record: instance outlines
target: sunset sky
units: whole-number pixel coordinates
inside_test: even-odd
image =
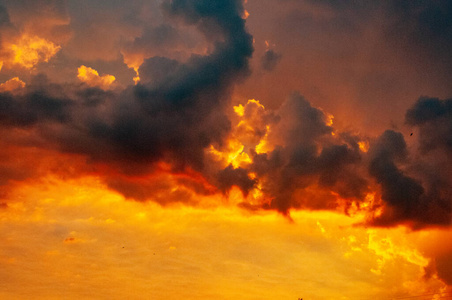
[[[412,299],[452,299],[452,1],[291,0],[0,0],[0,273],[0,299]]]

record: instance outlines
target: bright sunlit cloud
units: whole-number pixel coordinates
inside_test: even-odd
[[[39,62],[47,62],[60,51],[61,47],[45,39],[35,36],[31,36],[27,34],[24,34],[12,43],[6,43],[5,49],[6,57],[1,64],[13,67],[17,65],[17,66],[32,70]]]
[[[85,83],[90,86],[95,87],[99,87],[103,89],[107,89],[111,87],[115,80],[115,76],[106,74],[101,76],[100,76],[98,72],[95,70],[89,67],[83,65],[78,68],[78,74],[77,76],[79,80]]]

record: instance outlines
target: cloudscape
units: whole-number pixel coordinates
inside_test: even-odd
[[[0,252],[0,298],[7,299],[250,299],[444,299],[452,297],[452,57],[452,3],[447,1],[219,0],[38,0],[0,0],[0,232],[3,242]]]

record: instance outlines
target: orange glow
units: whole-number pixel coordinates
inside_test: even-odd
[[[17,77],[13,77],[15,78],[10,79],[4,83],[0,84],[0,92],[7,92],[5,91],[12,92],[24,88],[26,84],[21,80]]]
[[[268,124],[266,127],[266,132],[265,136],[261,139],[258,145],[256,145],[255,149],[256,153],[260,154],[263,153],[267,153],[272,151],[274,147],[271,145],[270,144],[268,140],[268,135],[270,132],[270,127]]]
[[[139,83],[141,79],[140,79],[139,75],[138,70],[135,70],[137,76],[133,77],[133,80],[135,85]]]
[[[334,299],[339,294],[350,299],[364,299],[372,296],[376,299],[389,299],[395,295],[406,295],[439,292],[445,287],[436,277],[427,281],[423,279],[423,268],[429,261],[417,248],[428,236],[421,233],[408,233],[402,229],[369,229],[353,226],[361,218],[352,218],[333,212],[291,211],[292,223],[274,211],[262,211],[251,214],[236,207],[243,199],[240,191],[233,187],[226,203],[221,195],[199,196],[207,201],[216,199],[217,205],[206,208],[175,204],[165,207],[149,202],[125,201],[123,197],[108,190],[97,177],[84,177],[74,180],[62,180],[47,176],[38,182],[21,184],[13,193],[7,209],[0,210],[0,235],[4,241],[0,255],[0,263],[4,272],[16,274],[8,280],[8,289],[0,290],[0,297],[5,298],[49,298],[49,290],[66,299],[78,299],[87,293],[86,284],[90,284],[89,294],[94,297],[126,298],[132,292],[158,299],[176,298],[185,293],[204,299],[223,297],[230,299],[249,299],[248,295],[270,299],[288,299],[302,296],[309,299]],[[176,275],[179,287],[165,288]],[[132,271],[135,280],[125,284]],[[40,290],[24,288],[24,282],[26,287],[41,286]],[[354,268],[343,268],[352,263]],[[149,286],[149,277],[154,284]]]
[[[83,65],[78,68],[78,74],[77,76],[79,80],[85,83],[90,86],[95,86],[99,87],[103,89],[108,89],[114,83],[115,79],[116,78],[112,75],[105,75],[99,76],[98,72],[95,70],[89,67]]]
[[[208,151],[214,156],[216,161],[222,161],[225,166],[232,164],[234,168],[243,167],[252,162],[250,157],[247,151],[252,148],[258,153],[262,153],[262,151],[270,149],[267,139],[268,133],[270,129],[269,125],[264,126],[261,119],[265,111],[265,107],[258,100],[252,99],[248,100],[246,105],[240,104],[232,107],[238,119],[238,121],[233,129],[227,145],[224,149],[218,150],[212,144]],[[259,137],[258,132],[266,131],[264,137]]]
[[[369,148],[370,147],[368,142],[366,141],[361,141],[359,142],[358,143],[359,148],[362,152],[366,152],[364,153],[368,152]]]
[[[244,116],[244,112],[245,110],[243,105],[239,104],[238,106],[233,106],[234,111],[239,117],[243,117]]]
[[[331,114],[326,113],[327,118],[326,125],[328,126],[332,126],[333,124],[333,122],[334,116]]]
[[[230,164],[235,168],[248,164],[252,162],[250,158],[247,153],[243,152],[244,146],[237,140],[230,140],[226,150],[222,151],[217,150],[214,146],[210,145],[209,152],[214,155],[217,161],[222,161],[225,167]]]
[[[124,62],[127,66],[135,71],[136,75],[133,79],[133,80],[136,86],[140,80],[139,73],[139,68],[144,61],[144,56],[141,54],[135,53],[133,54],[122,52]]]
[[[17,41],[6,46],[6,51],[11,53],[11,59],[4,62],[5,63],[13,65],[17,65],[29,69],[33,68],[40,62],[48,62],[61,48],[60,46],[56,45],[50,41],[44,39],[37,36],[30,36],[24,33]]]

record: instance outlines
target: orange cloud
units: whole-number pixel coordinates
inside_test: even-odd
[[[111,75],[106,74],[106,75],[99,76],[99,74],[96,70],[85,66],[83,65],[78,68],[78,74],[77,76],[79,80],[83,82],[92,87],[99,87],[103,89],[107,89],[111,87],[115,80],[115,76]]]
[[[4,46],[4,51],[5,53],[1,59],[1,64],[10,68],[17,66],[28,69],[33,69],[39,62],[48,62],[61,48],[61,47],[48,40],[35,36],[31,36],[27,34],[24,34],[14,42],[8,43]]]
[[[10,79],[4,83],[0,84],[0,92],[5,92],[7,91],[12,92],[20,89],[25,87],[26,83],[21,80],[17,77],[13,77],[15,78]]]

